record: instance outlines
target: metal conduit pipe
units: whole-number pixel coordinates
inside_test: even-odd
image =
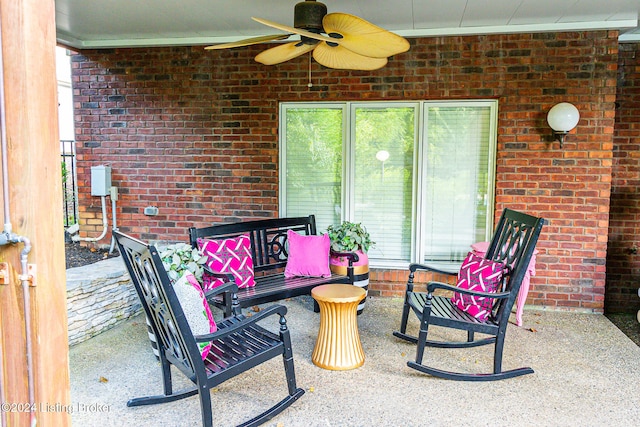
[[[32,354],[31,320],[28,263],[28,255],[31,250],[31,244],[29,239],[23,236],[18,236],[12,232],[9,197],[8,152],[6,121],[5,89],[2,30],[0,14],[0,147],[2,162],[3,193],[4,207],[4,226],[3,231],[0,235],[0,246],[15,243],[25,243],[20,256],[22,272],[19,277],[22,283],[24,307],[26,350],[29,404],[31,415],[31,426],[36,426],[35,399],[35,393]],[[5,403],[3,368],[0,364],[0,400]],[[7,425],[6,412],[1,410],[2,427]],[[4,354],[4,350],[0,348],[0,354]]]
[[[0,21],[0,108],[1,134],[0,134],[2,145],[2,171],[3,183],[4,207],[4,231],[7,233],[12,233],[10,217],[10,207],[8,195],[9,191],[8,162],[6,149],[7,145],[6,124],[5,101],[5,93],[3,52],[2,51],[2,36],[1,31],[2,27]]]
[[[103,239],[106,235],[108,228],[107,216],[106,205],[106,197],[101,195],[102,213],[103,231],[99,237],[92,238],[90,237],[81,237],[77,235],[74,235],[71,237],[72,241],[80,241],[95,242]]]
[[[116,217],[116,211],[117,191],[118,191],[117,187],[111,187],[111,192],[112,214],[112,231],[114,230],[118,230],[117,226]],[[110,254],[114,251],[115,245],[115,237],[112,235],[111,243],[109,251],[109,255]]]
[[[29,239],[25,237],[18,237],[25,244],[20,256],[22,273],[19,277],[22,285],[23,293],[23,299],[25,318],[26,342],[26,349],[28,381],[28,389],[31,417],[31,426],[35,427],[36,423],[35,400],[35,390],[32,355],[33,355],[31,328],[30,288],[30,277],[28,273],[28,255],[31,249],[31,244]]]

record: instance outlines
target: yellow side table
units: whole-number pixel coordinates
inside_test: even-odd
[[[334,284],[332,285],[324,285],[313,288],[311,292],[312,297],[317,301],[320,309],[320,325],[317,340],[312,355],[312,360],[315,365],[325,369],[334,370],[348,370],[362,366],[364,362],[364,353],[360,340],[357,322],[357,306],[365,296],[365,290],[359,287],[345,284]]]

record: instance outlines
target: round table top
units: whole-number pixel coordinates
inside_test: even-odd
[[[330,302],[345,303],[359,301],[365,297],[366,293],[364,289],[360,287],[346,284],[332,284],[328,285],[323,285],[315,287],[311,291],[311,295],[316,301]]]

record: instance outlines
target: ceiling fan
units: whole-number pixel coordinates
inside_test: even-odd
[[[262,24],[287,32],[285,34],[255,37],[234,42],[210,46],[204,49],[226,49],[285,39],[295,34],[300,35],[300,40],[280,45],[266,50],[256,56],[255,60],[266,65],[275,65],[313,51],[313,58],[322,65],[329,68],[356,70],[375,70],[385,66],[389,56],[405,52],[410,48],[406,39],[356,16],[344,13],[327,13],[326,5],[316,0],[306,0],[296,4],[294,10],[294,26],[292,27],[263,19],[254,17],[252,19]]]

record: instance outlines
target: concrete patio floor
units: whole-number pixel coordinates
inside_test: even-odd
[[[406,362],[415,356],[415,346],[392,337],[392,331],[398,327],[402,300],[386,298],[369,298],[364,312],[358,319],[361,338],[366,357],[364,366],[350,371],[328,371],[312,365],[311,358],[320,318],[313,310],[311,297],[300,297],[282,302],[290,310],[287,319],[291,331],[298,386],[307,391],[297,402],[265,425],[270,426],[555,426],[627,426],[640,424],[640,348],[603,315],[526,310],[522,329],[510,323],[505,348],[504,369],[531,365],[535,374],[497,382],[477,383],[448,381],[421,374],[407,367]],[[201,426],[199,399],[195,397],[160,405],[126,408],[128,398],[162,393],[160,370],[151,350],[143,317],[140,315],[70,349],[72,420],[74,426]],[[284,397],[286,392],[281,359],[274,359],[225,383],[212,392],[214,420],[221,426],[231,426],[246,421]],[[424,359],[435,366],[460,370],[491,371],[492,346],[467,350],[428,349]],[[173,377],[176,391],[189,385],[179,373]],[[433,337],[442,337],[451,333],[434,328]],[[418,325],[413,317],[413,331]]]

